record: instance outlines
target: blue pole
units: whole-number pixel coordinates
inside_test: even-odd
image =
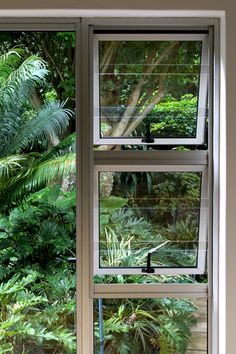
[[[100,345],[100,354],[104,354],[104,345],[103,328],[103,306],[102,299],[98,299],[98,303],[99,317],[99,335],[100,341],[99,339]]]

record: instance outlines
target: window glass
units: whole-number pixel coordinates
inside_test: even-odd
[[[204,34],[199,35],[157,34],[146,35],[142,34],[111,35],[99,34],[97,38],[95,49],[96,58],[95,63],[95,107],[94,111],[95,125],[95,143],[114,144],[141,144],[154,143],[158,145],[167,144],[172,145],[181,144],[202,144],[204,140],[206,116],[207,76],[207,65],[205,41],[206,37]]]
[[[204,222],[200,217],[207,211],[201,200],[203,171],[179,172],[168,171],[164,172],[138,172],[133,170],[128,172],[120,171],[107,171],[99,172],[98,178],[99,188],[99,199],[97,219],[98,229],[94,233],[99,235],[97,249],[97,271],[106,274],[128,274],[128,269],[136,268],[137,273],[151,273],[155,271],[170,274],[172,268],[178,268],[180,273],[193,274],[196,267],[196,273],[204,273],[206,252],[206,232]]]
[[[132,354],[173,353],[180,354],[184,353],[207,354],[207,302],[206,298],[187,299],[175,298],[157,298],[155,299],[98,299],[94,300],[94,342],[95,346],[94,351],[95,354],[106,353],[104,354],[128,353]]]

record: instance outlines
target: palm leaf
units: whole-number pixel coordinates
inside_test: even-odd
[[[72,133],[61,141],[61,142],[45,153],[42,158],[41,161],[46,161],[50,159],[55,159],[53,158],[58,157],[70,152],[75,152],[76,146],[76,133]]]
[[[25,52],[24,53],[24,49],[20,48],[14,48],[12,49],[0,56],[0,79],[3,80],[7,79],[13,70],[17,69],[17,68],[20,64],[22,62],[22,58]]]
[[[39,141],[48,143],[52,141],[55,136],[61,136],[66,130],[69,125],[69,121],[72,115],[73,114],[71,110],[63,108],[64,104],[57,102],[50,102],[41,107],[38,112],[36,116],[28,122],[22,126],[21,130],[14,138],[11,145],[5,150],[4,154],[19,152],[28,147]]]
[[[19,173],[8,181],[8,183],[2,190],[2,194],[0,195],[0,199],[4,200],[4,204],[3,208],[9,208],[12,203],[18,203],[26,196],[30,193],[38,190],[44,187],[49,184],[62,179],[64,175],[68,175],[76,170],[76,157],[75,153],[69,153],[69,154],[58,157],[52,160],[48,160],[43,162],[39,159],[33,159],[33,157],[31,161],[29,156],[28,159],[28,167],[22,169],[21,173]]]
[[[10,156],[8,156],[1,159],[0,160],[0,183],[5,180],[8,179],[16,173],[16,171],[20,170],[22,167],[22,163],[24,163],[26,159],[24,156],[14,155]]]
[[[10,72],[9,74],[1,84],[0,91],[0,104],[1,110],[7,110],[17,106],[22,101],[30,100],[32,96],[32,90],[44,81],[45,77],[48,72],[45,65],[45,62],[36,56],[30,56],[21,63],[20,66]]]
[[[76,153],[69,153],[69,154],[55,158],[56,159],[46,161],[38,165],[32,172],[25,181],[25,185],[26,185],[32,190],[40,188],[53,181],[56,179],[61,179],[65,175],[75,172],[76,166]]]

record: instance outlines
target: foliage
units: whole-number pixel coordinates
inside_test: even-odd
[[[0,175],[0,210],[5,213],[0,215],[0,327],[0,353],[51,353],[53,348],[53,353],[75,353],[76,348],[74,318],[75,314],[75,286],[74,269],[68,262],[68,257],[74,255],[75,243],[75,190],[72,186],[70,192],[62,188],[65,179],[75,172],[75,136],[69,132],[73,112],[65,106],[66,102],[61,103],[48,94],[44,103],[43,92],[50,87],[47,81],[49,74],[46,62],[38,56],[29,54],[28,50],[17,47],[0,56]]]
[[[21,32],[7,32],[1,32],[0,37],[0,52],[7,53],[5,52],[15,46],[19,46],[26,49],[28,54],[31,55],[37,53],[46,62],[49,69],[46,85],[46,90],[43,92],[37,91],[37,101],[59,100],[62,101],[68,99],[67,105],[70,109],[74,109],[75,105],[75,42],[76,44],[75,32],[39,31],[27,32],[29,31]]]
[[[146,130],[144,122],[150,121],[153,123],[152,132],[160,137],[171,136],[179,137],[194,136],[196,129],[197,100],[199,81],[199,73],[201,50],[199,42],[181,41],[137,41],[101,41],[99,46],[100,60],[100,88],[101,122],[102,134],[106,136],[120,137],[139,136],[144,135]]]
[[[156,105],[147,117],[151,125],[151,132],[153,136],[173,138],[185,138],[195,137],[196,133],[196,126],[197,104],[197,97],[190,94],[186,94],[179,100],[169,97],[167,101]]]
[[[62,192],[57,185],[53,188],[47,188],[29,196],[22,206],[12,210],[9,216],[1,219],[0,243],[1,247],[0,260],[0,276],[2,283],[0,287],[1,311],[0,328],[1,346],[11,345],[13,352],[35,353],[40,346],[45,353],[49,353],[52,345],[56,353],[75,353],[74,319],[75,307],[75,284],[74,271],[68,264],[67,258],[72,255],[70,251],[74,249],[75,237],[75,192]]]
[[[75,50],[75,34],[71,32],[18,32],[11,33],[1,32],[0,37],[0,101],[0,342],[0,353],[59,354],[76,352],[75,329],[75,267],[68,263],[68,258],[75,255],[76,212],[75,169],[76,137],[74,132],[75,82],[74,68]],[[197,72],[190,82],[188,75],[174,80],[168,75],[169,63],[173,60],[178,65],[189,56],[193,58],[193,63],[198,64],[199,57],[193,44],[176,43],[171,45],[146,42],[133,43],[131,48],[124,42],[105,43],[101,49],[102,57],[101,70],[105,75],[102,82],[102,104],[108,109],[103,112],[102,131],[103,136],[110,135],[115,121],[125,135],[140,133],[143,119],[147,117],[152,124],[152,133],[165,132],[173,124],[178,134],[194,134],[194,117],[196,106],[195,90],[197,85]],[[155,176],[150,173],[118,173],[108,172],[101,175],[100,233],[102,265],[117,266],[145,265],[147,252],[158,244],[165,245],[166,240],[191,240],[193,251],[196,243],[197,225],[193,223],[194,210],[187,217],[178,200],[184,197],[187,207],[196,207],[199,190],[199,176],[188,173],[182,176],[167,173]],[[179,354],[185,353],[191,333],[190,328],[195,322],[194,312],[197,306],[187,300],[171,299],[123,300],[103,301],[105,346],[106,354],[144,353]],[[97,282],[137,283],[154,282],[169,282],[168,276],[153,277],[119,276],[97,277]],[[121,129],[120,123],[124,123],[125,107],[136,109],[128,113],[127,125]],[[97,309],[95,304],[95,338],[99,339]],[[143,70],[147,76],[157,75],[155,81],[145,80],[139,75]],[[171,282],[194,281],[189,277],[177,276]],[[108,58],[116,58],[113,75],[108,70],[110,62]],[[182,88],[183,80],[191,95],[183,96]],[[140,116],[135,127],[130,124],[135,113]],[[135,65],[128,63],[126,58],[139,59],[139,64]],[[163,63],[168,69],[164,74],[165,82],[160,78]],[[128,73],[133,70],[133,76],[122,76],[122,71]],[[157,259],[161,263],[167,262],[165,255]],[[177,113],[182,125],[173,120]],[[175,265],[181,261],[174,256]],[[119,111],[112,110],[116,103]]]
[[[135,299],[109,300],[105,299],[103,303],[104,327],[105,352],[111,354],[120,354],[127,353],[134,354],[145,353],[149,354],[154,353],[172,354],[177,351],[180,354],[185,353],[187,348],[188,340],[191,335],[189,327],[195,324],[196,320],[193,314],[196,308],[192,302],[186,300],[174,299]],[[95,322],[95,336],[99,340],[98,322]],[[97,340],[95,353],[99,353],[99,345]],[[98,309],[96,307],[96,319]]]
[[[172,172],[151,173],[137,172],[114,173],[110,181],[110,175],[104,172],[100,176],[101,180],[100,201],[100,260],[102,266],[130,266],[145,266],[148,252],[153,252],[152,259],[153,264],[160,266],[195,266],[197,257],[198,222],[199,216],[198,211],[200,207],[200,173]],[[112,186],[108,186],[109,179]],[[110,196],[106,195],[109,190]],[[103,187],[104,180],[106,188]]]
[[[5,201],[3,206],[2,202],[1,208],[7,208],[18,199],[18,202],[28,193],[46,185],[50,181],[63,177],[64,173],[68,173],[75,170],[74,155],[66,154],[68,147],[64,148],[64,157],[57,156],[58,148],[53,149],[53,146],[58,144],[61,138],[68,128],[70,120],[72,116],[72,112],[66,108],[58,101],[49,102],[42,105],[36,109],[28,117],[27,113],[30,107],[30,112],[32,112],[32,100],[36,87],[44,84],[48,72],[45,63],[41,59],[36,56],[31,56],[26,58],[23,49],[14,49],[5,54],[0,57],[0,79],[1,83],[0,98],[0,137],[1,141],[0,154],[0,184],[1,188],[0,199]]]

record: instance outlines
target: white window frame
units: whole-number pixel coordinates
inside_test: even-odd
[[[105,165],[94,166],[94,206],[93,204],[94,215],[94,275],[116,275],[120,274],[127,275],[138,274],[143,275],[142,268],[144,267],[121,267],[123,266],[115,267],[100,267],[99,244],[99,236],[100,232],[99,227],[99,172],[149,172],[202,172],[201,180],[200,201],[199,223],[197,267],[156,267],[152,264],[155,274],[166,274],[170,275],[185,274],[203,274],[206,270],[207,240],[207,232],[208,228],[207,226],[208,188],[207,169],[206,165],[174,165],[168,164],[162,165],[157,163],[160,152],[156,152],[156,159],[152,159],[152,164],[146,165],[142,165],[142,158],[138,159],[139,155],[137,151],[136,160],[141,162],[141,164],[136,165],[129,161],[129,165],[123,165],[123,162],[127,157],[124,152],[121,156],[120,161],[115,164],[110,165],[109,162]],[[173,160],[175,159],[173,154]]]
[[[94,144],[121,145],[129,144],[148,145],[194,145],[192,144],[200,145],[204,143],[205,129],[208,82],[208,35],[203,33],[199,34],[190,33],[182,34],[175,33],[169,34],[145,34],[141,33],[137,34],[131,34],[127,32],[126,34],[95,34],[94,37],[93,53],[94,57],[94,63],[93,67],[94,73],[94,92],[93,90],[94,104],[93,112],[94,118]],[[142,141],[142,138],[138,138],[106,137],[104,138],[100,136],[100,90],[99,79],[100,75],[99,68],[99,41],[123,41],[121,40],[130,41],[197,41],[201,41],[202,43],[201,66],[200,75],[198,103],[197,116],[196,137],[192,138],[154,138],[154,143],[147,143]]]

